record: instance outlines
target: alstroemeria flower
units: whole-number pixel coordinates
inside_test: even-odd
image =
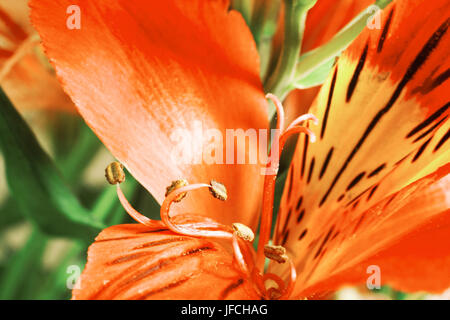
[[[28,0],[16,0],[14,1],[3,1],[0,5],[0,84],[15,105],[22,110],[34,110],[38,109],[53,110],[75,111],[73,104],[70,99],[63,91],[54,74],[54,71],[43,53],[39,43],[39,38],[29,21],[29,15]]]
[[[198,299],[301,298],[334,290],[344,283],[364,283],[368,276],[365,269],[370,265],[380,265],[382,282],[407,290],[441,291],[450,286],[448,267],[450,262],[449,237],[450,233],[449,192],[448,112],[449,24],[450,5],[447,0],[394,2],[384,10],[381,30],[365,30],[341,57],[320,92],[312,111],[320,121],[319,125],[298,126],[303,120],[314,119],[309,116],[298,119],[280,136],[281,146],[290,133],[303,132],[287,180],[272,246],[265,247],[270,237],[274,175],[261,176],[261,165],[213,164],[183,165],[172,160],[171,153],[177,142],[169,138],[176,128],[192,129],[192,123],[200,119],[208,129],[268,128],[267,105],[259,78],[258,57],[250,32],[238,12],[228,11],[228,1],[178,1],[32,0],[32,19],[61,81],[86,121],[110,150],[161,204],[161,221],[152,221],[133,209],[116,185],[124,209],[141,224],[118,225],[104,230],[89,249],[87,265],[81,277],[80,288],[73,290],[73,299]],[[66,8],[74,3],[81,8],[81,30],[66,29]],[[254,252],[250,243],[251,233],[245,225],[255,230],[261,205],[262,211],[258,252]],[[201,188],[209,188],[215,196],[225,199],[222,185],[205,184],[212,179],[222,182],[228,190],[228,201],[220,202]],[[108,169],[110,183],[124,180],[118,163]],[[185,177],[191,184],[182,183],[165,197],[166,185]],[[263,270],[265,256],[282,263],[272,263],[267,274]],[[283,128],[282,107],[278,104],[278,127]],[[187,191],[187,195],[180,203],[171,203]]]

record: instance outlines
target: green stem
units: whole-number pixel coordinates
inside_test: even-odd
[[[362,31],[366,27],[368,19],[373,15],[373,11],[368,10],[369,7],[364,10],[342,29],[327,43],[317,48],[306,53],[301,56],[296,67],[295,76],[296,79],[304,78],[326,61],[338,56],[343,52]],[[393,0],[381,0],[376,2],[376,5],[382,9]]]
[[[282,100],[284,99],[287,93],[287,89],[290,85],[295,75],[295,69],[300,52],[303,35],[304,31],[307,12],[316,2],[316,0],[284,0],[285,8],[285,14],[284,37],[281,53],[276,67],[274,71],[267,80],[265,84],[265,91],[270,92],[276,95]]]

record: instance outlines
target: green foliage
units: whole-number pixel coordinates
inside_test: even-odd
[[[85,208],[81,205],[76,197],[66,184],[58,170],[50,158],[40,146],[31,130],[23,119],[15,109],[1,88],[0,90],[0,146],[3,152],[5,163],[7,180],[11,194],[15,200],[21,212],[25,215],[45,233],[69,237],[83,238],[88,240],[93,238],[105,225],[93,218]]]

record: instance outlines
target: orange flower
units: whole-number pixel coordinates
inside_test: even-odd
[[[307,132],[299,141],[287,179],[272,246],[265,246],[269,238],[275,174],[261,175],[262,164],[187,164],[176,162],[170,154],[178,144],[171,134],[178,128],[190,129],[199,118],[207,128],[215,128],[224,134],[227,129],[267,129],[267,105],[259,78],[258,57],[250,32],[238,12],[228,11],[228,2],[219,0],[190,2],[137,0],[133,1],[77,0],[81,14],[81,30],[66,29],[66,10],[73,0],[37,0],[31,2],[33,23],[40,34],[47,52],[65,89],[75,102],[81,115],[110,150],[161,204],[161,221],[150,220],[134,210],[117,187],[119,198],[129,214],[141,223],[115,226],[102,231],[88,251],[88,262],[81,277],[80,288],[73,291],[73,299],[208,299],[301,298],[329,292],[346,283],[365,283],[367,266],[380,266],[382,281],[403,290],[442,291],[450,286],[448,267],[450,262],[449,153],[446,145],[449,134],[447,93],[448,89],[450,5],[447,0],[394,2],[384,10],[381,30],[365,30],[341,57],[321,90],[311,111],[321,120],[319,125],[298,126],[302,121],[315,118],[308,116],[298,119],[280,136],[280,149],[290,133]],[[262,202],[262,212],[258,252],[254,252],[250,242],[252,235],[245,225],[255,231]],[[193,190],[209,188],[216,197],[226,198],[222,185],[200,183],[211,179],[222,182],[228,190],[228,199],[221,204],[207,192]],[[108,170],[109,181],[116,183],[124,180],[118,164]],[[170,189],[166,198],[164,188],[180,178],[186,178],[192,184]],[[264,256],[282,263],[271,263],[268,274],[263,272]],[[278,104],[278,127],[283,128],[282,107]],[[259,141],[250,141],[244,152],[248,153]],[[179,203],[172,202],[187,191],[187,196]]]
[[[29,10],[27,4],[29,0],[17,0],[15,1],[3,1],[0,5],[0,84],[15,105],[22,110],[35,110],[37,109],[75,111],[72,103],[67,95],[63,91],[59,83],[55,77],[54,72],[43,53],[39,45],[39,38],[30,24],[28,18]]]

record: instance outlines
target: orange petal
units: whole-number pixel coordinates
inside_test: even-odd
[[[98,1],[82,0],[77,2],[81,10],[81,30],[66,29],[66,8],[74,2],[67,0],[31,1],[33,23],[40,34],[47,52],[66,91],[75,102],[81,115],[109,149],[161,204],[164,198],[165,188],[173,180],[185,178],[191,183],[206,182],[213,178],[227,186],[230,200],[221,205],[206,193],[188,196],[179,207],[181,212],[189,211],[214,217],[222,223],[240,222],[255,226],[262,186],[259,164],[234,165],[206,164],[202,157],[201,148],[212,144],[212,137],[207,135],[206,129],[218,129],[225,138],[225,129],[258,129],[267,127],[267,105],[259,78],[259,60],[251,34],[241,16],[236,11],[228,11],[228,1],[194,1],[188,5],[182,1],[168,1],[144,0]],[[181,151],[195,147],[192,158],[177,156]],[[225,142],[217,150],[223,152],[223,162],[226,154]],[[240,146],[238,150],[244,154],[250,149]]]
[[[136,224],[118,225],[103,230],[90,247],[88,253],[88,262],[73,293],[72,299],[82,300],[89,299],[121,299],[125,300],[146,299],[169,299],[173,300],[190,299],[254,299],[250,285],[242,277],[233,264],[233,257],[219,243],[174,234],[156,222],[154,228]]]
[[[311,269],[323,254],[322,263],[331,263],[322,244],[327,243],[338,233],[351,234],[357,223],[364,220],[364,212],[416,181],[431,174],[448,163],[450,150],[446,148],[449,126],[448,92],[450,88],[450,82],[445,81],[448,77],[450,41],[449,22],[450,4],[444,0],[434,1],[410,1],[394,2],[382,12],[382,28],[378,30],[365,30],[341,57],[326,83],[322,87],[317,99],[311,111],[321,120],[320,125],[311,127],[318,137],[318,141],[312,144],[302,137],[299,141],[287,182],[281,205],[278,226],[277,240],[286,246],[294,255],[300,269]],[[399,219],[388,228],[388,234],[403,228],[404,220]],[[384,220],[380,218],[371,224],[374,232],[380,229]],[[423,222],[420,217],[406,215],[412,225]],[[340,250],[344,251],[345,246],[339,246]],[[353,256],[354,252],[348,251],[348,255]],[[299,278],[308,276],[300,273]],[[391,213],[387,207],[385,213]]]
[[[321,275],[322,281],[312,282],[304,288],[300,294],[307,296],[323,292],[330,292],[344,285],[364,284],[372,273],[367,271],[369,266],[379,266],[381,285],[389,285],[398,290],[409,292],[423,291],[436,293],[440,293],[450,287],[450,278],[448,268],[450,261],[450,206],[449,194],[450,174],[445,177],[424,189],[416,183],[408,188],[407,192],[414,192],[407,199],[404,194],[406,190],[398,193],[388,199],[378,207],[389,206],[389,214],[384,213],[376,209],[366,212],[362,221],[357,221],[357,228],[351,240],[343,245],[348,247],[340,250],[345,251],[346,256],[342,256],[337,259],[349,262],[338,267],[336,265],[336,257],[324,257],[320,265],[327,265],[328,272],[323,267],[316,271],[316,275]],[[376,231],[370,228],[376,214],[380,214],[387,217]],[[328,251],[333,250],[333,244],[328,243]],[[333,269],[333,263],[337,268]],[[402,227],[397,226],[402,223]],[[328,264],[326,260],[330,259]]]

